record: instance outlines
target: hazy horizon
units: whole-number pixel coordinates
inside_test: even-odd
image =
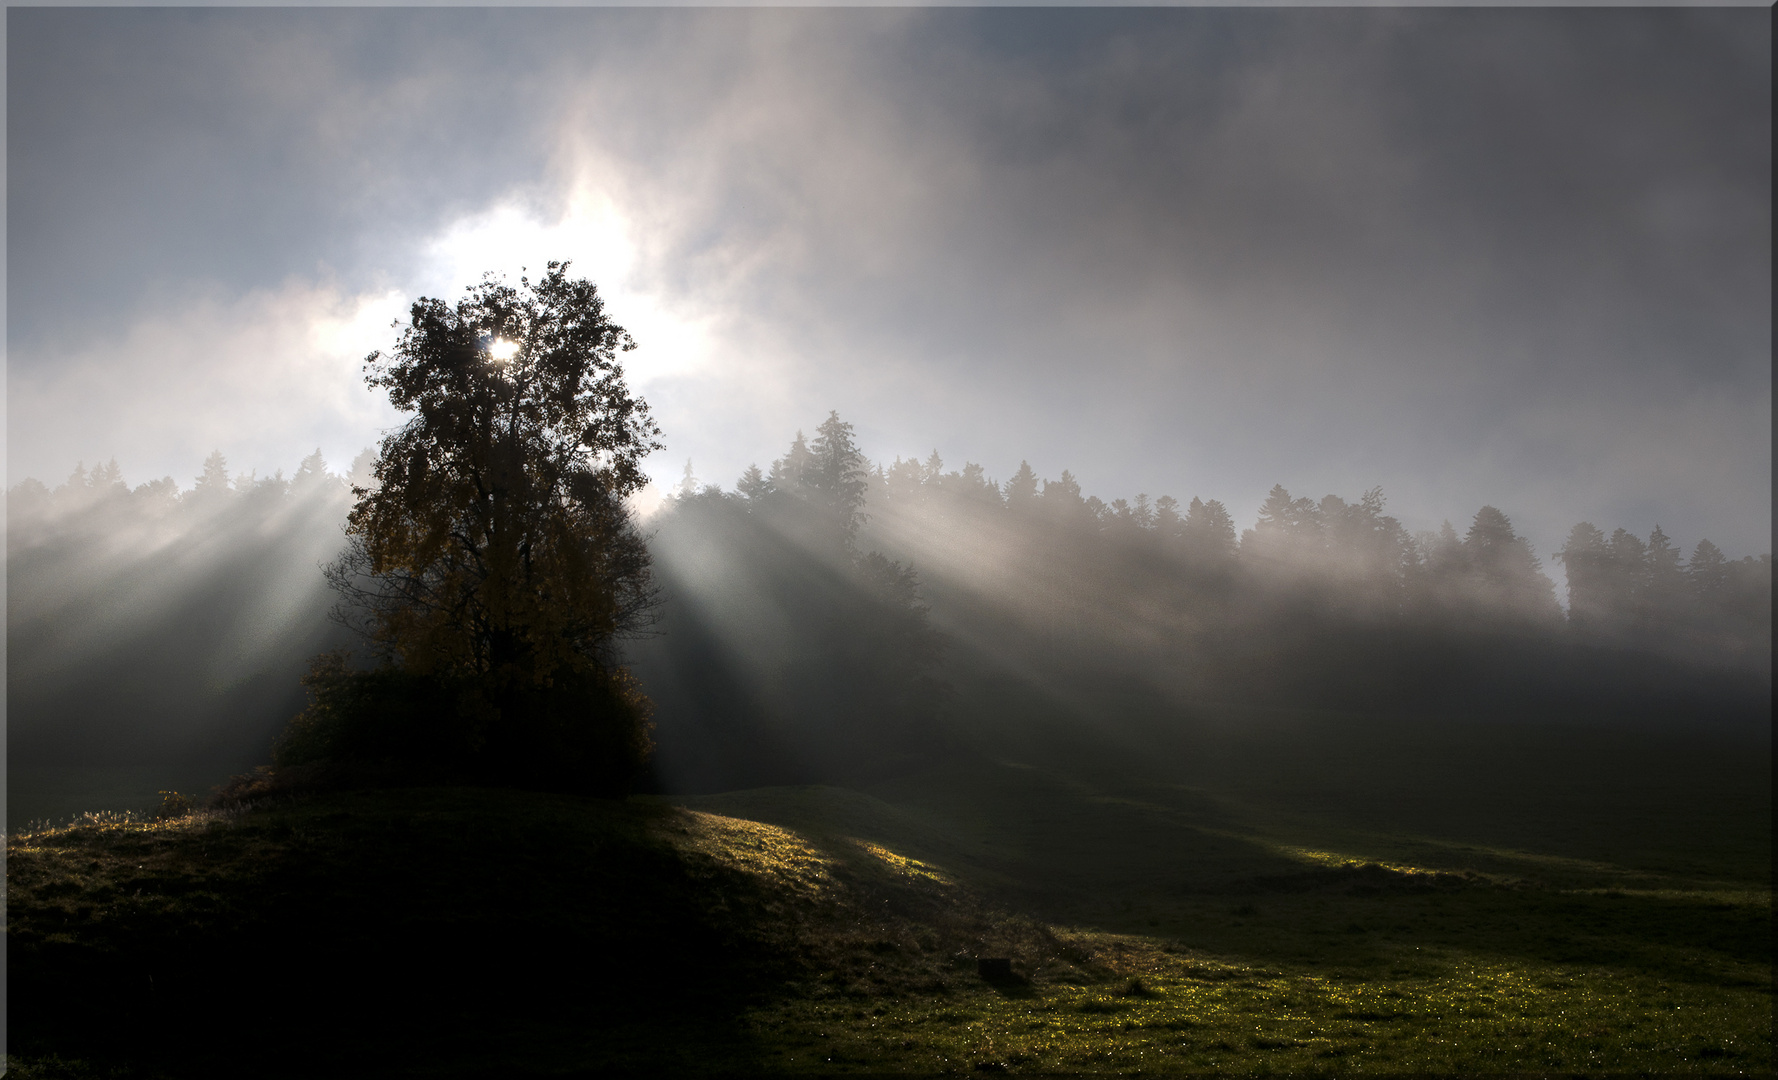
[[[189,10],[40,8],[9,15],[9,485],[116,458],[133,484],[170,474],[184,488],[215,449],[239,472],[289,470],[318,445],[337,471],[399,418],[363,387],[358,366],[417,295],[454,295],[481,275],[570,257],[642,343],[628,369],[660,419],[668,448],[648,461],[658,493],[673,489],[685,464],[724,488],[836,408],[875,462],[938,453],[1005,482],[1024,459],[1046,479],[1069,469],[1089,495],[1217,498],[1246,526],[1273,483],[1313,498],[1383,487],[1390,511],[1415,531],[1500,506],[1546,562],[1576,521],[1715,542],[1736,557],[1770,550],[1770,10],[745,11]]]

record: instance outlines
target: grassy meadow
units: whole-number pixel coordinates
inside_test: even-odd
[[[321,793],[247,809],[158,822],[100,817],[10,838],[11,1069],[19,1076],[236,1076],[244,1057],[263,1075],[570,1075],[578,1073],[1269,1073],[1770,1074],[1773,1068],[1770,749],[1761,735],[1223,710],[1158,735],[1131,728],[1073,742],[1031,730],[1001,732],[1002,754],[962,752],[918,774],[873,784],[768,789],[618,802],[452,787]],[[1009,974],[983,979],[980,958],[1010,959]]]

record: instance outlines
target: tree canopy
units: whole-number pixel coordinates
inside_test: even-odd
[[[483,676],[530,685],[546,685],[558,672],[609,669],[613,640],[645,623],[651,600],[647,553],[622,500],[645,483],[639,462],[661,444],[644,400],[629,392],[618,357],[635,343],[609,316],[594,284],[569,278],[566,264],[551,263],[541,281],[522,278],[517,288],[487,277],[454,306],[434,297],[419,299],[395,348],[366,358],[367,381],[413,418],[384,439],[374,465],[375,485],[361,489],[348,521],[349,549],[331,575],[381,654],[416,672]]]

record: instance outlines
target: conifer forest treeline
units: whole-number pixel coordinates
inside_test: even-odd
[[[939,457],[871,464],[855,445],[851,426],[834,414],[765,468],[750,467],[730,489],[687,478],[642,530],[661,599],[649,632],[626,643],[628,663],[655,704],[658,782],[677,791],[889,775],[976,738],[990,714],[1003,732],[1040,713],[1105,723],[1121,713],[1178,714],[1204,703],[1484,716],[1555,715],[1602,722],[1741,723],[1770,715],[1770,555],[1731,559],[1707,539],[1682,552],[1659,527],[1646,537],[1581,521],[1545,564],[1495,506],[1435,532],[1411,534],[1389,513],[1381,490],[1312,499],[1275,486],[1246,529],[1215,499],[1090,497],[1069,473],[1042,480],[1026,465],[1001,484],[973,464],[949,471]],[[8,493],[11,738],[14,765],[180,758],[239,768],[303,705],[298,678],[312,655],[352,640],[326,616],[334,600],[320,571],[343,547],[340,528],[354,495],[315,453],[290,477],[230,476],[219,453],[189,491],[166,479],[130,488],[113,462],[51,488],[29,479]],[[1553,573],[1565,576],[1568,605],[1559,605]]]

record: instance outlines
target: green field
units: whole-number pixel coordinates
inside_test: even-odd
[[[237,1075],[245,1052],[263,1074],[568,1075],[578,1071],[1015,1073],[1356,1072],[1769,1074],[1773,1069],[1770,748],[1762,736],[1222,711],[1164,731],[998,732],[1002,755],[961,753],[922,773],[865,786],[778,788],[630,804],[464,788],[335,793],[228,815],[157,824],[89,824],[12,838],[9,879],[13,1067],[19,1076]],[[976,962],[1010,958],[1012,977],[984,982]]]

